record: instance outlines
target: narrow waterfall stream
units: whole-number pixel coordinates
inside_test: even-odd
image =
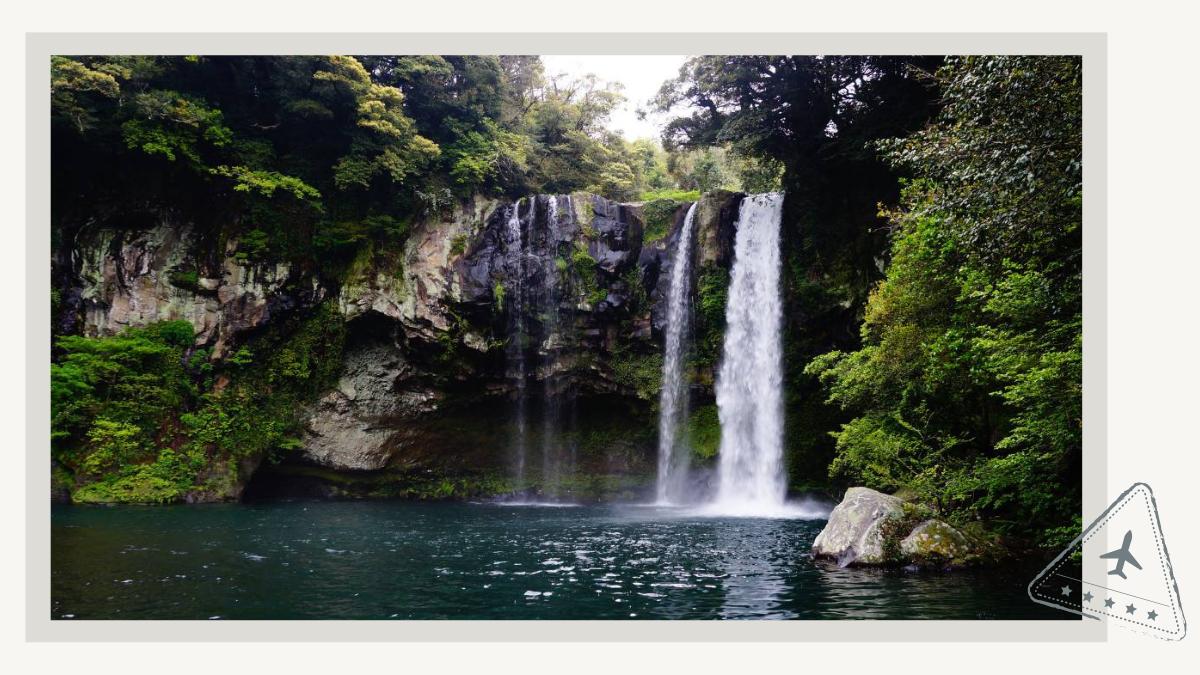
[[[536,275],[538,282],[535,311],[542,324],[542,341],[539,351],[539,369],[542,380],[542,476],[544,494],[555,499],[563,499],[561,484],[574,470],[574,445],[564,432],[572,428],[575,403],[573,389],[562,362],[565,350],[573,341],[572,322],[562,320],[564,293],[567,289],[564,278],[557,265],[560,244],[571,239],[560,230],[558,195],[546,195],[545,226],[541,232],[541,268]]]
[[[506,375],[515,388],[514,433],[511,443],[511,474],[520,491],[536,488],[542,496],[557,499],[567,498],[560,487],[575,469],[575,446],[568,433],[575,425],[576,405],[574,389],[563,358],[575,340],[572,320],[563,320],[563,303],[570,289],[569,280],[558,266],[560,247],[574,238],[574,211],[568,206],[569,221],[560,222],[558,195],[530,195],[528,199],[529,207],[523,218],[520,209],[524,197],[513,204],[507,218],[503,240],[505,249],[504,308],[507,316]],[[530,421],[541,426],[540,439],[530,438]],[[530,380],[540,381],[540,388],[530,391]],[[531,451],[540,451],[540,469],[537,464],[538,456],[529,457]]]
[[[537,313],[542,323],[543,341],[539,349],[539,368],[542,379],[542,436],[541,443],[543,484],[557,483],[561,477],[561,454],[558,447],[559,400],[556,396],[555,386],[559,333],[559,323],[558,276],[553,268],[553,255],[542,255],[538,276],[540,280],[537,298]],[[547,197],[546,219],[542,247],[548,252],[557,250],[555,231],[557,216],[557,200],[552,194]],[[536,205],[537,196],[532,198]]]
[[[525,360],[526,336],[524,292],[525,258],[523,228],[520,216],[520,199],[512,205],[506,225],[504,242],[505,250],[507,288],[505,292],[508,330],[506,350],[507,377],[514,381],[516,390],[514,412],[515,433],[512,442],[512,471],[517,484],[523,486],[525,478],[527,422],[526,364]]]
[[[660,399],[658,451],[658,471],[656,489],[656,501],[660,504],[676,503],[683,499],[689,459],[686,449],[678,448],[680,424],[688,418],[687,385],[685,375],[690,326],[691,269],[694,222],[697,206],[694,201],[688,210],[672,258],[667,295],[667,317],[664,340],[664,353]]]
[[[783,203],[782,192],[747,196],[740,205],[726,312],[726,328],[722,360],[716,380],[716,397],[721,428],[717,495],[713,509],[722,513],[741,515],[770,515],[783,510],[786,490],[786,479],[782,462],[783,433],[780,262],[780,225]]]

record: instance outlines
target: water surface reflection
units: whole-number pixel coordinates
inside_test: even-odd
[[[484,504],[419,504],[399,502],[293,502],[272,504],[97,508],[57,506],[52,511],[52,614],[54,618],[489,618],[493,619],[938,618],[1070,618],[1028,601],[1023,587],[1035,570],[1012,568],[941,575],[842,569],[812,561],[807,552],[823,520],[724,518],[675,509],[628,506],[578,506],[570,508]]]

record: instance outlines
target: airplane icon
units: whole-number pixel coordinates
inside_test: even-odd
[[[1118,575],[1123,579],[1127,579],[1124,569],[1126,563],[1132,564],[1136,568],[1140,570],[1143,568],[1137,561],[1129,550],[1133,535],[1131,530],[1125,534],[1121,548],[1098,556],[1103,559],[1117,559],[1116,568],[1108,572],[1108,575]]]

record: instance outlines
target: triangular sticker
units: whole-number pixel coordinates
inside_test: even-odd
[[[1125,492],[1031,582],[1028,588],[1029,596],[1036,602],[1080,614],[1089,618],[1115,621],[1127,628],[1163,639],[1178,640],[1186,634],[1186,625],[1153,494],[1148,485],[1138,482]]]

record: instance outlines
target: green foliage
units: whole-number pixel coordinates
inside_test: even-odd
[[[372,250],[370,244],[378,243],[384,247],[396,243],[403,242],[409,233],[410,221],[406,218],[397,218],[389,215],[373,214],[354,220],[330,221],[322,222],[312,241],[314,250],[331,252],[358,251],[357,256],[367,252],[368,259]]]
[[[691,202],[699,200],[701,194],[699,190],[688,190],[671,188],[654,190],[644,192],[639,196],[639,200],[647,203],[662,200],[668,200],[678,202]]]
[[[122,124],[122,134],[127,148],[140,150],[149,155],[160,155],[173,162],[179,157],[185,158],[194,168],[201,169],[207,167],[203,154],[206,150],[222,148],[230,144],[234,134],[225,124],[222,111],[209,106],[202,99],[170,90],[148,90],[134,96],[132,108],[135,116]]]
[[[763,193],[779,191],[783,186],[784,163],[771,157],[740,156],[733,158],[733,171],[737,176],[743,191],[750,193]]]
[[[266,258],[270,243],[267,233],[257,228],[244,233],[237,242],[237,247],[233,257],[238,262],[244,264],[250,262],[262,261]]]
[[[614,378],[620,386],[635,393],[640,399],[656,404],[661,386],[662,354],[657,352],[644,354],[623,350],[613,354],[611,361]]]
[[[578,242],[572,251],[570,265],[578,285],[578,289],[586,303],[594,305],[604,300],[607,296],[607,291],[601,286],[597,277],[598,271],[597,261],[590,254],[586,246]]]
[[[497,281],[493,288],[493,298],[496,311],[499,313],[504,311],[506,291],[503,283],[498,281]]]
[[[632,266],[622,275],[621,280],[628,294],[628,306],[627,313],[631,318],[650,310],[650,300],[648,292],[642,281],[639,270],[636,266]]]
[[[640,139],[630,142],[606,128],[611,114],[624,101],[619,84],[603,82],[591,74],[572,79],[547,74],[537,56],[421,56],[365,56],[360,59],[376,81],[405,91],[405,110],[422,134],[443,149],[424,192],[446,189],[465,195],[473,191],[513,195],[534,192],[567,193],[587,189],[613,199],[628,200],[643,190],[669,188],[673,182],[666,170],[665,154],[656,140]]]
[[[143,432],[138,426],[127,422],[118,422],[103,418],[96,418],[87,434],[87,442],[92,451],[82,460],[80,468],[83,473],[100,474],[108,470],[131,462],[137,459],[141,453]]]
[[[588,75],[574,80],[547,76],[537,56],[123,56],[57,57],[50,60],[55,193],[79,206],[102,202],[115,212],[178,208],[182,204],[204,205],[205,218],[194,218],[201,242],[237,240],[244,245],[235,255],[240,263],[288,261],[339,279],[360,247],[402,242],[414,217],[438,218],[459,199],[478,193],[509,196],[534,192],[568,193],[589,188],[615,199],[634,199],[640,192],[673,188],[666,155],[656,140],[627,141],[607,128],[610,115],[623,100],[619,86]],[[54,241],[70,241],[80,222],[55,218]]]
[[[663,239],[668,235],[675,216],[679,209],[688,202],[666,197],[659,197],[644,203],[642,209],[644,225],[644,243],[648,244]],[[690,194],[676,191],[677,194]]]
[[[666,154],[657,140],[643,138],[635,140],[627,146],[630,164],[635,176],[635,184],[642,187],[643,191],[648,192],[669,190],[675,183],[668,170]]]
[[[233,366],[247,366],[253,364],[253,351],[244,346],[238,348],[235,352],[226,359],[226,364]]]
[[[637,178],[633,170],[626,162],[612,161],[601,166],[599,174],[596,178],[594,183],[588,186],[588,191],[619,201],[627,201],[633,199],[638,192]]]
[[[185,322],[166,322],[139,329],[131,329],[111,338],[62,337],[56,345],[61,355],[56,363],[51,363],[51,437],[55,441],[56,457],[67,466],[78,466],[94,448],[89,443],[89,435],[95,420],[104,420],[105,428],[115,424],[128,424],[123,429],[137,428],[136,440],[142,447],[151,447],[163,420],[161,411],[179,407],[192,392],[182,364],[183,356],[192,339],[192,327]],[[106,435],[102,432],[96,438],[101,442]]]
[[[179,288],[187,290],[196,291],[199,287],[199,274],[194,270],[173,270],[169,275],[169,280],[171,284]]]
[[[1081,439],[1081,255],[1078,173],[1080,131],[1078,59],[1067,57],[983,57],[951,60],[939,73],[947,103],[936,123],[909,139],[885,144],[892,159],[912,166],[923,174],[904,191],[903,210],[890,213],[893,224],[892,261],[885,280],[871,293],[862,327],[863,348],[850,352],[833,351],[813,360],[807,370],[828,385],[830,400],[858,415],[836,433],[838,455],[830,468],[833,475],[886,490],[908,488],[960,519],[986,518],[1001,530],[1049,546],[1060,545],[1078,516]]]
[[[695,326],[692,362],[703,370],[714,370],[722,355],[725,326],[725,316],[728,293],[729,270],[712,264],[703,266],[698,270],[696,284],[696,303],[694,307]]]
[[[688,108],[692,114],[671,119],[662,136],[668,151],[680,149],[706,150],[721,147],[740,157],[769,158],[794,168],[812,159],[813,149],[842,136],[880,137],[880,130],[900,131],[924,117],[923,105],[912,100],[926,98],[911,68],[937,64],[937,57],[765,55],[715,55],[690,58],[680,70],[679,76],[663,84],[652,105],[661,113]]]
[[[181,455],[170,449],[162,449],[155,460],[148,464],[135,464],[122,466],[115,472],[101,480],[83,485],[72,493],[72,500],[78,503],[167,503],[180,500],[192,489],[196,475],[204,469],[205,458],[198,454]]]
[[[1027,257],[1045,253],[1047,248],[1065,255],[1062,243],[1075,240],[1082,187],[1082,138],[1080,132],[1082,67],[1081,58],[1001,57],[977,56],[951,59],[936,75],[946,104],[938,123],[908,137],[879,143],[895,164],[916,169],[936,187],[936,205],[958,242],[994,265],[1013,255]]]
[[[311,199],[319,199],[321,195],[319,191],[297,178],[285,175],[275,171],[253,170],[243,166],[231,166],[221,165],[211,169],[212,174],[233,179],[235,192],[253,192],[265,197],[271,197],[278,190],[288,193],[298,200]]]
[[[403,111],[404,94],[397,88],[374,83],[366,69],[354,57],[330,56],[312,78],[320,90],[330,96],[349,95],[355,103],[355,130],[350,134],[351,142],[349,152],[341,157],[334,168],[334,183],[340,190],[352,187],[369,188],[377,175],[384,174],[395,183],[403,183],[411,175],[421,170],[440,153],[438,146],[418,133],[414,122]]]
[[[164,322],[102,338],[64,337],[58,341],[59,359],[51,365],[53,450],[56,461],[76,478],[72,499],[82,502],[129,502],[152,503],[179,500],[192,491],[212,489],[236,475],[237,461],[295,447],[300,423],[296,416],[302,405],[332,385],[340,369],[344,322],[332,303],[325,303],[308,316],[284,320],[255,339],[253,348],[241,345],[220,367],[225,384],[206,391],[214,369],[205,350],[198,350],[185,359],[195,337],[188,322]]]
[[[454,126],[456,141],[447,148],[446,155],[451,164],[449,172],[450,178],[463,190],[481,189],[491,191],[501,186],[507,171],[525,171],[527,163],[528,141],[517,134],[503,130],[491,119],[483,119],[478,130]]]
[[[450,257],[456,257],[460,256],[465,252],[468,239],[467,234],[456,234],[451,240],[451,245],[449,251]]]
[[[120,81],[131,77],[131,70],[117,62],[74,59],[62,56],[51,56],[51,98],[52,110],[56,118],[68,120],[79,134],[96,126],[99,105],[116,101],[120,95]]]
[[[236,459],[258,456],[269,451],[290,446],[298,428],[297,412],[303,403],[314,398],[333,383],[339,370],[344,334],[343,319],[330,302],[317,308],[310,317],[282,322],[257,339],[253,348],[239,348],[228,363],[236,368],[226,371],[230,382],[223,388],[201,394],[195,411],[185,413],[179,417],[191,448],[207,454]]]
[[[206,241],[239,238],[249,229],[265,235],[264,255],[313,263],[335,275],[345,260],[337,254],[371,239],[401,239],[420,203],[412,193],[397,193],[396,184],[409,186],[414,174],[425,173],[440,154],[437,145],[419,134],[414,121],[405,114],[405,98],[399,89],[376,81],[358,61],[350,57],[293,56],[277,57],[55,57],[51,63],[55,158],[53,179],[56,192],[86,203],[101,199],[116,209],[141,210],[185,203],[203,204],[210,217],[196,220]],[[257,255],[243,251],[243,262]],[[58,241],[71,237],[55,232]],[[121,165],[115,173],[104,168]]]
[[[688,438],[694,458],[703,461],[712,461],[717,457],[720,445],[721,430],[719,420],[717,406],[709,404],[692,410],[687,423]]]
[[[711,149],[705,149],[695,162],[690,172],[690,182],[694,184],[697,190],[704,192],[714,190],[726,185],[727,177],[720,164]]]

